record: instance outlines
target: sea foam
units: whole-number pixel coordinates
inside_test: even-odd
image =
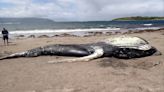
[[[56,29],[52,30],[54,29],[50,29],[38,30],[39,29],[33,30],[21,30],[11,31],[10,34],[14,35],[15,34],[19,35],[32,34],[42,34],[46,33],[44,34],[55,33],[63,33],[78,32],[93,32],[102,31],[100,32],[105,31],[116,31],[121,29],[119,28],[113,28],[107,27],[109,28],[98,28],[84,29],[57,29],[59,30]]]

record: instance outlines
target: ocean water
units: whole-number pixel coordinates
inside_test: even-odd
[[[49,21],[41,22],[37,22],[39,21],[33,22],[13,22],[15,21],[9,22],[1,22],[0,20],[0,27],[1,29],[4,27],[9,30],[10,35],[15,35],[13,36],[20,35],[41,35],[45,34],[46,35],[50,35],[52,36],[56,34],[67,33],[74,33],[80,35],[78,34],[83,34],[87,32],[97,32],[95,31],[102,32],[114,32],[118,31],[120,32],[130,30],[138,30],[153,29],[157,29],[164,28],[164,20],[158,20],[154,21],[98,21],[80,22],[47,22]]]

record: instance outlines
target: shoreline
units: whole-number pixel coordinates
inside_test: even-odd
[[[82,32],[84,31],[78,32],[79,31],[75,32],[65,32],[49,33],[43,33],[27,34],[19,34],[15,35],[11,34],[10,37],[10,39],[15,39],[30,38],[44,38],[59,37],[82,37],[97,36],[105,35],[107,36],[111,35],[124,34],[131,34],[136,33],[151,32],[155,32],[162,31],[164,28],[159,28],[161,29],[152,29],[136,30],[132,30],[122,29],[113,31],[109,30],[104,31],[103,29],[103,31],[99,30],[100,31],[93,31],[95,30],[91,31],[86,31]],[[1,36],[0,38],[2,38]]]

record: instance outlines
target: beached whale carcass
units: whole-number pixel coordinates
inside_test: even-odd
[[[149,44],[145,39],[139,37],[129,36],[118,36],[116,37],[111,37],[102,41],[96,43],[82,44],[57,44],[40,47],[29,50],[23,52],[11,54],[11,55],[1,58],[0,60],[12,58],[23,57],[33,57],[46,55],[50,55],[67,56],[76,56],[80,58],[65,60],[58,61],[61,62],[65,62],[84,61],[89,61],[89,60],[101,57],[113,57],[126,59],[143,57],[145,56],[149,56],[157,52],[157,49]],[[52,61],[51,63],[55,62],[56,61]]]

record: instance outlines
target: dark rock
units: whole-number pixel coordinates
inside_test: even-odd
[[[16,36],[17,38],[24,37],[26,36],[23,35],[20,35]]]
[[[29,38],[35,38],[35,35],[31,35],[29,36],[27,37]]]
[[[49,38],[49,36],[45,35],[40,35],[42,36],[38,36],[38,38]]]

